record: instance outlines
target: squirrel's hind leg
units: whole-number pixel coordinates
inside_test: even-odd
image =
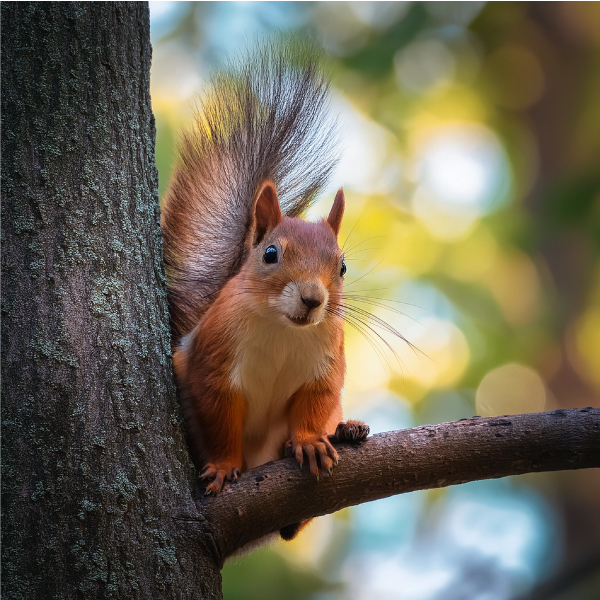
[[[297,534],[309,524],[313,519],[308,519],[303,521],[286,526],[280,529],[280,535],[282,539],[286,541],[290,541],[295,538]]]

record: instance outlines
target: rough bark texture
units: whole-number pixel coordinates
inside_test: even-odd
[[[199,499],[200,509],[215,529],[215,544],[222,559],[249,542],[289,524],[311,517],[331,513],[346,507],[401,493],[532,472],[600,467],[600,409],[584,408],[551,412],[490,418],[476,418],[420,427],[372,436],[358,447],[339,446],[340,461],[332,477],[317,481],[306,472],[300,473],[293,458],[279,461],[258,467],[242,475],[237,484],[227,486],[217,498]]]
[[[3,598],[187,598],[220,597],[220,574],[207,548],[203,548],[203,521],[184,527],[172,519],[175,510],[196,514],[190,492],[192,472],[182,436],[170,358],[170,341],[162,264],[154,146],[155,130],[149,95],[150,44],[148,11],[146,3],[70,3],[2,2],[2,197],[3,511]]]

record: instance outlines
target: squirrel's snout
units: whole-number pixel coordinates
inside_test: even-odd
[[[276,302],[279,309],[285,316],[285,317],[296,325],[301,325],[318,324],[323,318],[326,312],[326,307],[328,299],[328,292],[324,285],[319,281],[295,281],[291,282],[286,286]]]
[[[327,290],[320,281],[304,281],[296,283],[300,302],[298,304],[300,309],[306,308],[308,313],[319,308],[322,305],[326,303],[327,297]]]
[[[311,310],[320,306],[323,302],[323,300],[319,298],[309,297],[308,298],[303,296],[301,296],[302,303],[310,310]]]

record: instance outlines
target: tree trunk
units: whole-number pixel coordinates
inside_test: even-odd
[[[206,545],[201,519],[183,527],[173,514],[198,515],[190,492],[192,471],[183,439],[170,358],[170,339],[161,250],[157,177],[154,159],[155,128],[149,97],[150,42],[147,3],[74,3],[2,2],[2,183],[3,521],[3,598],[219,598],[220,573]]]

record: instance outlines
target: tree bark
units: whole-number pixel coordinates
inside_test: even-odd
[[[85,598],[221,598],[220,566],[226,557],[240,547],[297,520],[330,512],[345,506],[408,491],[530,471],[600,466],[600,411],[593,409],[464,421],[375,436],[357,448],[340,448],[341,461],[332,478],[316,482],[290,459],[264,465],[243,475],[238,486],[227,486],[219,498],[204,499],[185,448],[170,360],[170,340],[161,247],[154,147],[155,132],[149,97],[150,50],[148,12],[146,3],[19,3],[2,3],[2,189],[3,565],[3,598]]]
[[[3,590],[5,598],[220,598],[220,573],[204,540],[205,524],[200,520],[185,529],[172,519],[174,506],[196,514],[190,491],[193,473],[183,441],[170,358],[170,340],[162,258],[154,148],[155,130],[149,95],[150,48],[148,11],[146,3],[2,2],[2,207],[3,499]]]

